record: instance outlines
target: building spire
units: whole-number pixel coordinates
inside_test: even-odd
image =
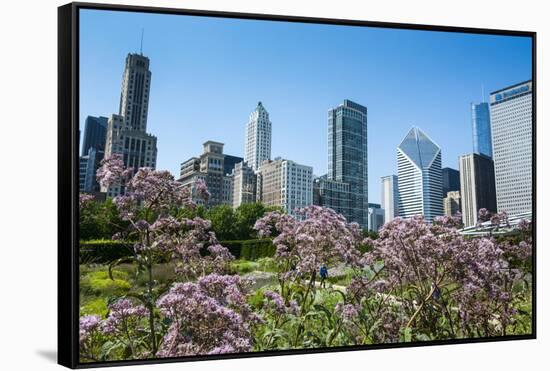
[[[141,36],[140,47],[140,55],[143,55],[143,44],[144,32],[144,28],[142,28]]]
[[[484,85],[482,83],[481,88],[481,103],[484,103],[485,101],[484,89]]]

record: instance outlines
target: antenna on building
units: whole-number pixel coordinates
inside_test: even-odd
[[[482,83],[481,88],[481,103],[484,103],[485,101],[484,90],[484,86]]]
[[[142,28],[141,36],[140,49],[140,55],[143,55],[142,50],[143,52],[143,42],[144,32],[144,28]]]

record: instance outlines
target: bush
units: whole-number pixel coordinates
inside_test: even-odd
[[[238,274],[242,274],[249,273],[254,271],[258,269],[258,264],[255,262],[253,262],[245,260],[239,260],[231,262],[231,267],[234,272]]]
[[[117,259],[133,255],[133,243],[121,241],[107,240],[92,240],[88,241],[80,241],[80,247],[79,260],[80,264],[101,263],[109,263]]]
[[[220,242],[221,245],[227,247],[232,255],[237,259],[250,260],[254,261],[261,258],[274,256],[276,249],[271,239],[255,239],[251,240],[244,240],[224,241]]]

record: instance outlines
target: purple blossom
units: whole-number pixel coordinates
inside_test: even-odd
[[[164,338],[157,356],[162,357],[168,357],[203,354],[217,354],[221,353],[250,351],[252,345],[251,341],[250,324],[258,320],[245,300],[247,285],[239,276],[222,276],[213,274],[199,279],[197,283],[188,282],[175,284],[168,293],[159,299],[157,304],[162,314],[173,322]]]

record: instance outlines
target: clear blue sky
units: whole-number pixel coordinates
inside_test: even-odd
[[[80,114],[81,131],[86,116],[107,116],[118,111],[122,73],[127,52],[139,52],[141,29],[145,29],[143,54],[150,58],[152,77],[148,124],[148,131],[158,137],[158,169],[169,169],[177,178],[181,161],[201,153],[204,140],[215,140],[225,143],[225,153],[243,157],[245,128],[250,113],[259,101],[263,102],[273,123],[272,157],[279,156],[312,166],[317,176],[327,172],[327,111],[347,98],[368,107],[369,202],[380,202],[380,176],[396,173],[396,148],[412,125],[420,127],[442,148],[443,166],[458,168],[458,156],[472,151],[470,103],[480,101],[483,84],[487,101],[489,92],[532,78],[530,38],[307,24],[89,10],[82,10],[80,21]]]

